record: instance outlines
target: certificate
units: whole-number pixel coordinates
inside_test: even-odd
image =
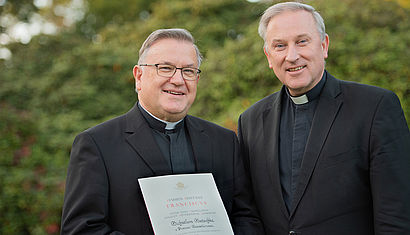
[[[227,214],[213,178],[212,174],[207,173],[199,174],[187,174],[162,176],[138,179],[151,222],[155,235],[162,235],[204,234],[208,235],[233,235],[233,231]]]

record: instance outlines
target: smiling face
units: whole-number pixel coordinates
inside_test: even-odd
[[[324,61],[327,56],[329,41],[327,34],[322,42],[314,20],[312,13],[302,10],[298,11],[287,11],[273,17],[268,24],[264,49],[269,63],[269,66],[274,72],[278,78],[288,89],[292,96],[299,96],[305,93],[314,87],[320,80],[324,71]]]
[[[162,77],[158,75],[155,66],[135,66],[133,71],[135,79],[139,102],[145,109],[158,118],[166,121],[175,122],[185,117],[195,98],[196,94],[198,80],[190,81],[184,80],[179,69],[171,78]],[[168,64],[173,65],[179,68],[184,67],[189,67],[198,68],[197,55],[194,47],[192,43],[185,41],[181,41],[174,39],[162,39],[155,42],[148,50],[145,55],[143,63],[150,64]]]

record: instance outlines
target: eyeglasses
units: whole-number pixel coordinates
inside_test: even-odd
[[[177,68],[181,70],[181,74],[184,80],[186,80],[193,81],[198,79],[198,76],[201,71],[201,70],[194,68],[187,67],[181,68],[179,68],[173,65],[163,64],[139,64],[139,66],[155,66],[157,70],[157,74],[160,76],[169,78],[173,76],[176,72]]]

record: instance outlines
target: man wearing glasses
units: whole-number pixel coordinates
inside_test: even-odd
[[[138,182],[139,178],[173,174],[198,173],[212,173],[227,212],[230,218],[236,234],[263,234],[260,228],[256,213],[251,205],[251,194],[247,190],[251,187],[239,156],[238,142],[234,132],[193,116],[186,114],[195,99],[202,57],[191,34],[183,29],[160,29],[152,33],[143,44],[140,50],[138,63],[133,70],[138,98],[137,104],[127,113],[85,131],[77,136],[72,148],[67,178],[61,228],[61,234],[154,234]]]

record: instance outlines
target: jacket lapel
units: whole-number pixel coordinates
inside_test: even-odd
[[[280,92],[275,96],[274,96],[270,106],[264,111],[263,116],[263,122],[264,142],[265,150],[265,154],[267,161],[267,170],[271,181],[273,186],[272,189],[274,190],[275,198],[280,199],[280,206],[283,214],[287,217],[289,217],[289,213],[284,202],[279,172],[279,133],[280,121],[281,103],[282,97],[285,87],[283,86]]]
[[[311,176],[313,172],[325,141],[332,125],[342,104],[342,98],[340,95],[340,86],[338,81],[327,72],[327,80],[320,97],[313,120],[311,130],[307,142],[299,177],[299,181],[292,203],[291,216],[293,215],[306,189]]]
[[[126,140],[143,160],[152,171],[156,175],[162,175],[171,174],[172,172],[166,160],[159,149],[153,136],[150,128],[148,124],[140,112],[136,104],[126,115],[126,126],[125,130],[126,134]]]
[[[188,115],[185,120],[189,135],[192,145],[193,152],[195,159],[197,172],[211,172],[213,164],[214,157],[212,145],[210,137],[206,133],[205,129],[200,122],[196,122],[193,117]]]

